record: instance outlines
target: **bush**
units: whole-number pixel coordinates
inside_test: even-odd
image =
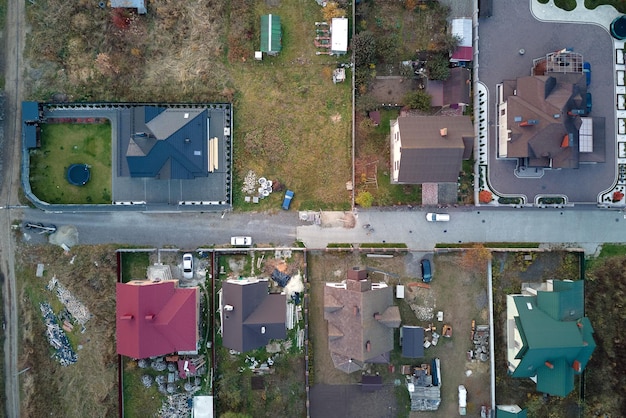
[[[503,204],[521,204],[522,202],[521,198],[517,197],[501,197],[498,199],[498,203]]]
[[[352,47],[354,51],[355,61],[355,65],[357,68],[366,66],[371,63],[372,63],[376,52],[376,43],[374,34],[368,30],[355,35],[352,41]]]
[[[538,200],[539,205],[540,204],[564,204],[565,202],[564,198],[560,197],[543,197]]]
[[[411,91],[406,94],[404,98],[404,104],[412,109],[416,109],[424,111],[429,111],[431,106],[431,97],[427,92],[420,90],[415,91]]]
[[[325,21],[330,22],[334,18],[338,18],[348,16],[345,10],[339,7],[338,3],[332,1],[327,3],[325,7],[322,10],[323,16]]]
[[[380,106],[379,101],[373,96],[369,94],[365,94],[360,96],[356,100],[356,108],[357,112],[362,113],[360,114],[367,115],[370,111],[377,110]]]
[[[449,61],[447,56],[442,54],[437,54],[427,61],[426,66],[428,71],[429,79],[434,80],[445,80],[449,77],[450,73],[449,65]]]
[[[357,196],[356,195],[355,201],[358,205],[364,208],[368,208],[372,206],[374,199],[373,195],[368,191],[360,191]]]
[[[479,202],[482,203],[486,204],[491,202],[493,200],[493,196],[491,192],[486,190],[481,190],[479,193]]]

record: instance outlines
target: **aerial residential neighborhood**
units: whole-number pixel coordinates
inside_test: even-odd
[[[1,417],[338,417],[620,417],[626,409],[624,351],[626,183],[626,7],[622,0],[332,0],[216,0],[0,1],[3,84],[0,141],[0,273],[2,300]]]

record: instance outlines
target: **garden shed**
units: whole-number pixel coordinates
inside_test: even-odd
[[[270,55],[276,55],[282,50],[282,31],[281,29],[280,16],[270,14],[261,16],[261,51]]]
[[[348,19],[344,17],[340,18],[333,18],[331,22],[331,55],[343,55],[347,53],[348,45]]]

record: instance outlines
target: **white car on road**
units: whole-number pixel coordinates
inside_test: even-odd
[[[426,215],[426,220],[430,222],[448,222],[450,219],[450,215],[448,214],[428,213]]]
[[[252,244],[252,238],[248,236],[235,236],[231,237],[231,245],[234,246],[251,246]]]

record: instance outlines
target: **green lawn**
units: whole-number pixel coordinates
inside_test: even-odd
[[[151,417],[156,417],[161,406],[164,396],[159,392],[154,382],[150,388],[146,388],[141,382],[141,376],[145,374],[155,376],[159,374],[151,369],[141,369],[137,367],[137,363],[124,358],[122,363],[123,371],[123,395],[124,417],[130,418]]]
[[[30,182],[33,193],[41,200],[53,204],[111,204],[111,192],[111,127],[108,122],[101,124],[44,124],[41,128],[41,148],[31,151],[30,166]],[[73,163],[81,163],[88,164],[91,168],[91,178],[85,186],[80,187],[69,184],[66,179],[67,168]]]
[[[126,283],[134,279],[144,279],[147,274],[147,269],[150,264],[148,252],[124,252],[121,257],[122,271],[122,282]]]

